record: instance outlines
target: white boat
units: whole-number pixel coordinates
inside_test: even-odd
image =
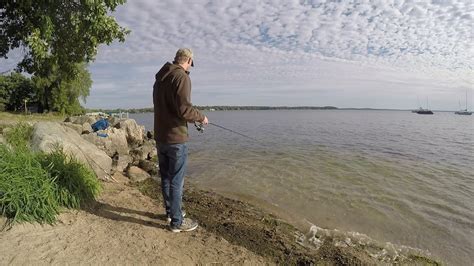
[[[465,105],[466,103],[465,108],[464,110],[461,109],[460,111],[456,111],[455,114],[460,115],[472,115],[472,112],[467,110],[467,91],[466,89],[466,93],[465,102],[466,100]]]

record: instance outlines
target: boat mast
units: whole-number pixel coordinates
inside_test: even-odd
[[[468,108],[467,107],[467,88],[466,90],[466,96],[465,100],[466,104],[465,106],[465,110],[466,112]]]

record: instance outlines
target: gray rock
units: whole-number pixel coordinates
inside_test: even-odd
[[[131,181],[136,182],[143,181],[151,177],[147,172],[135,166],[133,166],[127,169],[127,175]]]
[[[124,121],[126,119],[122,119],[115,117],[111,116],[107,118],[110,127],[116,127],[117,125],[120,121]]]
[[[114,127],[122,130],[125,131],[128,144],[131,146],[137,146],[141,145],[144,141],[144,133],[145,129],[144,127],[137,124],[135,120],[131,119],[126,119],[118,122]]]
[[[74,130],[75,131],[79,134],[82,134],[82,129],[84,128],[80,125],[71,123],[72,122],[63,122],[62,125],[63,125]]]
[[[114,171],[120,172],[122,173],[129,165],[132,161],[132,157],[128,155],[119,155],[118,153],[112,158],[113,160],[113,164],[112,164]]]
[[[77,132],[70,128],[55,122],[37,122],[34,127],[31,143],[32,149],[38,151],[49,152],[53,151],[57,146],[62,147],[65,153],[76,158],[93,169],[99,179],[104,180],[109,180],[112,166],[112,159],[104,152],[99,149],[93,144],[83,139]]]
[[[83,115],[85,116],[75,116],[69,117],[65,119],[65,122],[70,122],[74,124],[83,125],[84,123],[88,123],[91,125],[97,121],[97,120],[95,117],[91,116],[87,116]]]
[[[106,130],[101,130],[93,133],[82,135],[84,139],[95,145],[100,149],[107,153],[111,157],[116,153],[123,155],[128,155],[129,151],[125,134],[126,133],[118,129],[112,128],[111,130],[110,128]],[[107,137],[101,137],[97,135],[97,133],[102,134],[107,134]]]
[[[138,167],[142,169],[148,173],[152,175],[156,175],[158,172],[158,167],[157,163],[147,160],[140,160],[138,166]]]
[[[154,137],[153,132],[149,131],[146,132],[146,137],[149,139],[154,139]]]
[[[140,160],[145,160],[153,158],[153,155],[156,155],[156,149],[151,143],[147,142],[145,142],[145,144],[134,149],[130,150],[130,155],[133,159],[133,164],[137,166]]]
[[[90,124],[86,122],[86,124],[85,122],[82,126],[82,130],[81,134],[88,134],[93,132],[93,130],[91,126],[91,124]]]

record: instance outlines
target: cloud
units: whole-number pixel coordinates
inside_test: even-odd
[[[402,0],[344,1],[304,0],[182,0],[178,1],[130,0],[114,14],[119,22],[133,31],[124,43],[115,43],[110,46],[101,46],[96,62],[90,66],[94,81],[93,90],[88,105],[95,106],[104,104],[97,96],[110,92],[108,86],[113,86],[119,91],[133,91],[146,95],[150,92],[154,74],[164,62],[171,60],[178,47],[191,47],[195,53],[196,68],[192,70],[193,96],[197,104],[219,104],[300,105],[304,102],[312,102],[323,105],[325,100],[348,106],[373,106],[374,101],[382,101],[381,95],[395,99],[391,105],[395,107],[409,107],[401,99],[409,100],[419,94],[430,95],[432,89],[445,91],[449,96],[438,100],[443,109],[453,105],[447,98],[452,98],[455,103],[466,88],[471,88],[474,81],[472,73],[474,63],[473,30],[474,3],[470,1],[444,0],[422,1]],[[296,93],[287,100],[272,98],[272,91],[289,96],[292,87]],[[344,91],[347,101],[342,101],[339,94],[327,95],[328,88]],[[114,99],[114,105],[125,107],[131,101]],[[362,92],[379,96],[361,100],[357,94]],[[138,105],[152,105],[149,98],[134,101]],[[263,96],[257,99],[254,95]]]

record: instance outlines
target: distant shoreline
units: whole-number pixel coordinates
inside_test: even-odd
[[[379,108],[340,108],[333,106],[324,106],[320,107],[316,106],[196,106],[199,110],[206,111],[240,111],[251,110],[255,111],[266,110],[340,110],[363,111],[407,111],[407,112],[417,109],[401,109]],[[153,113],[154,111],[152,107],[147,108],[143,108],[105,109],[88,108],[86,112],[121,113],[119,112],[137,113]],[[454,112],[456,111],[440,110],[432,110],[435,112]]]

